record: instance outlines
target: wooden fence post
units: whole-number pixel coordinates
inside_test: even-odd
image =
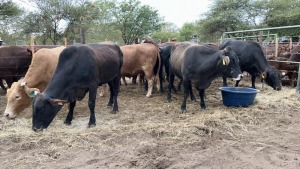
[[[32,33],[31,37],[31,41],[30,46],[31,46],[32,56],[34,53],[34,35]]]

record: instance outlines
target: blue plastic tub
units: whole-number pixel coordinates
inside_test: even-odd
[[[257,93],[260,91],[258,90],[253,88],[241,87],[220,87],[221,92],[222,96],[223,104],[227,106],[246,107],[253,104],[255,98]]]

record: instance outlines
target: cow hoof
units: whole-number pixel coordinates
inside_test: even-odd
[[[111,111],[111,114],[117,114],[117,111]]]
[[[64,121],[64,124],[70,126],[71,125],[71,121]]]
[[[88,128],[92,128],[96,126],[96,124],[88,124]]]
[[[146,97],[148,98],[152,95],[150,94],[148,95],[147,93]]]

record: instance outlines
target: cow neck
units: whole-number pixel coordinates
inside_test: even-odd
[[[66,80],[63,80],[59,78],[53,78],[48,85],[43,93],[43,94],[52,98],[61,99],[67,99],[67,90],[68,92],[71,86],[66,84]]]
[[[257,68],[260,74],[261,73],[266,72],[269,68],[270,66],[265,58],[261,59],[259,62],[259,60],[255,63],[259,64],[257,66]]]

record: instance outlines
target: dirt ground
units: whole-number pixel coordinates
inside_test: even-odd
[[[261,83],[257,83],[257,88],[261,91],[257,94],[254,104],[249,107],[227,107],[223,105],[219,88],[222,84],[221,79],[216,79],[206,91],[206,101],[207,109],[202,111],[199,107],[199,96],[197,102],[187,101],[187,113],[180,114],[180,106],[182,99],[182,92],[178,94],[172,93],[173,101],[168,103],[165,95],[156,92],[149,98],[145,97],[146,93],[142,87],[130,84],[126,86],[122,85],[119,97],[119,112],[111,115],[111,108],[107,108],[108,96],[101,97],[97,96],[96,113],[97,125],[93,128],[87,128],[89,116],[89,110],[87,104],[87,97],[82,101],[77,103],[75,117],[70,127],[63,124],[67,110],[66,106],[62,109],[46,131],[38,133],[31,130],[31,108],[26,109],[26,114],[16,120],[8,120],[4,117],[0,117],[0,169],[7,169],[41,168],[50,169],[56,168],[65,169],[93,169],[97,168],[104,169],[110,168],[157,169],[198,169],[207,168],[261,169],[300,169],[300,97],[296,90],[285,86],[282,91],[275,91],[265,85],[263,89]],[[1,91],[0,110],[3,114],[6,104],[5,93]],[[251,83],[245,79],[241,82],[241,86],[247,86]]]

